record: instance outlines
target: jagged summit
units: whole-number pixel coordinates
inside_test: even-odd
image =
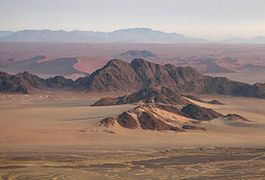
[[[96,71],[89,76],[81,79],[75,84],[82,87],[80,88],[86,91],[130,91],[139,90],[144,88],[158,85],[161,86],[170,87],[175,90],[180,90],[188,88],[187,82],[193,80],[200,78],[201,76],[197,71],[189,67],[178,68],[174,66],[165,66],[158,64],[152,63],[143,59],[137,58],[129,63],[114,59],[109,62],[102,68]]]
[[[109,60],[105,66],[119,65],[126,64],[128,64],[122,60],[118,59],[111,59],[110,62]]]

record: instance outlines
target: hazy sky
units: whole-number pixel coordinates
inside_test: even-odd
[[[175,32],[184,34],[189,36],[213,39],[221,39],[233,37],[251,37],[260,35],[265,36],[265,0],[0,0],[0,30],[38,29],[88,30],[99,31],[110,31],[123,28],[134,27],[145,27],[168,32]]]

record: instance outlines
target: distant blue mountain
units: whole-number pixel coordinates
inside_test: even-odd
[[[7,31],[0,31],[0,42],[61,42],[100,43],[210,43],[233,44],[265,44],[265,36],[260,36],[248,39],[240,38],[234,38],[216,42],[210,41],[203,39],[188,37],[182,34],[174,33],[168,33],[147,28],[129,28],[127,29],[122,29],[110,32],[79,31],[78,30],[70,31],[66,31],[60,30],[56,31],[50,30],[24,30],[15,32]]]
[[[127,29],[123,29],[110,32],[104,32],[82,31],[69,31],[69,32],[61,30],[57,31],[47,30],[23,30],[8,34],[4,36],[0,37],[0,41],[13,42],[80,42],[99,43],[99,42],[106,43],[114,42],[123,43],[207,43],[207,40],[187,37],[181,34],[173,33],[167,33],[146,28],[131,28]]]
[[[233,44],[265,44],[265,36],[260,36],[256,37],[247,39],[243,38],[235,38],[229,39],[222,41],[222,43]]]
[[[0,38],[6,36],[10,35],[15,32],[9,31],[0,31]]]

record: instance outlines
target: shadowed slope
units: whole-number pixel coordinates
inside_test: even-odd
[[[156,64],[140,59],[135,59],[130,63],[115,59],[110,61],[102,68],[85,77],[77,79],[73,84],[71,82],[71,89],[79,91],[90,92],[109,92],[114,91],[119,92],[131,92],[149,87],[153,87],[158,86],[163,87],[168,87],[174,91],[185,93],[219,94],[224,95],[243,96],[261,98],[265,98],[265,84],[259,83],[252,85],[244,83],[233,81],[223,77],[215,77],[205,76],[199,73],[194,69],[190,67],[176,67],[170,64],[162,65]],[[38,79],[35,75],[33,79]],[[7,79],[8,82],[11,79]]]
[[[168,88],[164,87],[149,87],[126,96],[123,96],[115,98],[105,98],[101,99],[94,104],[92,105],[95,106],[118,105],[123,104],[143,103],[160,103],[167,104],[182,105],[186,105],[191,103],[186,99],[179,95],[175,92]]]
[[[183,115],[189,118],[205,121],[210,120],[217,118],[224,116],[223,115],[211,109],[198,106],[198,105],[193,104],[189,104],[181,109],[180,112],[184,114]]]
[[[11,75],[7,73],[0,72],[0,92],[8,92],[25,93],[29,93],[34,91],[35,90],[47,90],[52,88],[61,89],[70,89],[73,83],[73,81],[69,79],[65,79],[65,78],[61,76],[57,76],[53,78],[45,79],[40,78],[27,72],[19,73],[15,75]]]
[[[89,76],[83,78],[79,78],[75,83],[75,88],[85,91],[97,91],[101,92],[114,91],[119,91],[128,92],[142,89],[147,87],[162,86],[168,87],[179,92],[192,93],[216,94],[253,97],[264,98],[265,91],[264,84],[260,84],[250,85],[250,84],[232,81],[224,77],[216,77],[204,76],[191,67],[178,67],[169,64],[161,65],[149,62],[142,59],[135,59],[130,63],[115,59],[110,61],[102,68],[96,71]]]

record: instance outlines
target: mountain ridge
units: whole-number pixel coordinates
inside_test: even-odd
[[[47,29],[39,30],[33,30],[28,29],[17,31],[0,31],[0,42],[51,42],[88,43],[170,43],[206,43],[229,44],[265,44],[265,36],[260,35],[252,38],[233,38],[217,41],[199,38],[193,37],[188,37],[182,34],[173,32],[171,33],[151,29],[151,28],[126,28],[124,29],[120,29],[109,32],[93,31],[88,31],[74,30],[70,31],[60,30],[51,30]]]
[[[135,59],[129,63],[121,60],[113,59],[108,62],[105,66],[97,70],[88,76],[82,77],[68,84],[65,88],[78,91],[89,92],[133,92],[145,88],[159,86],[168,87],[174,91],[182,93],[211,94],[242,96],[260,98],[265,98],[265,83],[257,83],[252,85],[245,83],[230,80],[224,77],[213,77],[202,75],[194,69],[190,67],[177,67],[170,64],[162,65],[149,62],[142,59]],[[8,83],[9,79],[11,83],[14,78],[5,78],[8,77],[13,76],[17,78],[17,75],[10,75],[2,74],[3,76],[1,82],[2,86]],[[38,78],[46,83],[46,80],[32,74],[34,80]],[[25,77],[20,80],[25,82]],[[34,88],[34,84],[31,84]]]
[[[20,73],[13,75],[3,72],[0,71],[0,92],[15,93],[21,93],[26,94],[34,92],[40,90],[62,89],[70,89],[72,85],[73,81],[74,80],[64,78],[63,76],[56,76],[52,78],[44,79],[39,77],[35,75],[33,75],[27,72]]]
[[[128,95],[122,96],[115,98],[105,98],[101,99],[93,104],[92,106],[98,106],[117,105],[125,104],[144,103],[162,103],[166,104],[183,105],[191,104],[191,102],[175,92],[170,89],[166,87],[150,87],[140,90]]]
[[[235,38],[227,39],[223,41],[222,42],[222,43],[235,44],[265,44],[265,36],[255,36],[257,37],[249,38],[239,38],[241,37]]]
[[[79,42],[100,43],[108,43],[112,42],[112,43],[116,42],[121,43],[205,43],[209,41],[201,39],[187,37],[181,34],[173,33],[168,33],[160,31],[153,30],[149,28],[128,28],[126,29],[121,29],[110,32],[81,31],[76,30],[72,31],[56,30],[58,31],[48,30],[23,30],[15,32],[9,34],[9,33],[5,36],[0,37],[0,41],[5,42]]]

